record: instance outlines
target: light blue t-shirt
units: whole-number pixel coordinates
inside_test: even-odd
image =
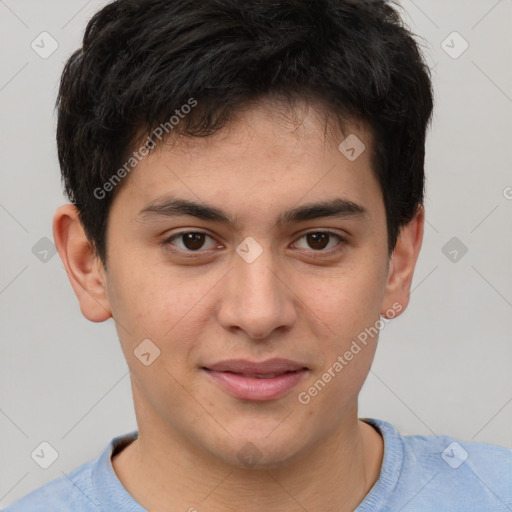
[[[379,429],[384,439],[384,456],[379,478],[355,512],[512,512],[512,449],[492,445],[457,441],[447,436],[402,435],[388,422],[368,418],[363,420]],[[4,512],[145,512],[144,508],[133,499],[116,476],[111,461],[112,453],[121,449],[137,437],[137,431],[114,438],[96,460],[86,463],[69,474],[42,486],[7,508]]]

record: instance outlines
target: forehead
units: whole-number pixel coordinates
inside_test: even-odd
[[[219,152],[226,156],[239,151],[241,146],[259,146],[263,156],[284,150],[290,158],[311,151],[317,159],[318,153],[337,148],[343,140],[357,136],[368,150],[366,156],[370,155],[373,145],[373,134],[367,123],[354,118],[343,118],[336,116],[330,107],[315,100],[306,102],[298,100],[289,105],[272,98],[264,98],[234,113],[221,129],[205,137],[192,137],[180,135],[179,129],[161,144],[157,145],[153,154],[167,150],[172,150],[185,156],[198,157]]]
[[[333,199],[342,198],[362,205],[370,211],[372,203],[379,202],[381,193],[372,169],[372,134],[363,124],[345,123],[343,134],[332,122],[328,123],[324,112],[310,106],[298,105],[293,111],[271,102],[264,102],[237,114],[221,130],[207,137],[193,137],[175,136],[157,145],[135,168],[127,178],[115,201],[138,212],[150,203],[167,194],[195,201],[213,203],[238,215],[240,208],[248,208],[255,214],[276,212],[280,204],[288,210],[291,206],[326,198]]]

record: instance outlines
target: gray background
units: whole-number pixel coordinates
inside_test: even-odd
[[[510,0],[408,1],[402,2],[408,23],[424,40],[428,60],[433,68],[436,102],[434,122],[427,142],[427,222],[423,247],[416,272],[410,306],[406,313],[384,328],[374,366],[360,398],[360,415],[389,420],[405,433],[451,435],[461,440],[493,443],[512,447],[512,171],[512,45],[510,37],[512,6]],[[45,254],[44,236],[52,240],[51,221],[55,208],[63,203],[55,144],[54,102],[64,61],[78,45],[87,21],[103,2],[78,0],[68,1],[0,0],[0,48],[1,162],[0,217],[1,235],[0,306],[2,343],[0,357],[0,508],[44,483],[97,456],[111,438],[136,428],[128,375],[112,320],[99,324],[89,323],[82,315],[58,255]],[[47,470],[40,468],[30,456],[43,440],[51,444],[60,456]],[[56,51],[44,59],[30,47],[33,40],[41,52],[51,50],[50,40],[38,36],[45,30],[59,43]],[[453,31],[457,31],[470,46],[459,57],[463,42]],[[443,249],[452,236],[459,239]],[[469,250],[462,257],[463,244]]]

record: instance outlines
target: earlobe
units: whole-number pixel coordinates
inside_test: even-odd
[[[386,312],[396,308],[392,305],[400,304],[399,314],[404,311],[408,304],[411,285],[418,256],[422,245],[424,225],[424,210],[423,206],[419,206],[415,215],[411,221],[402,228],[398,237],[396,245],[390,260],[384,301],[381,315],[387,317]],[[394,313],[393,316],[399,316]]]
[[[76,207],[71,204],[65,204],[58,208],[54,215],[53,222],[53,235],[56,246],[65,268],[74,291],[79,301],[82,314],[92,322],[103,322],[112,316],[106,289],[106,276],[101,262],[94,252],[86,236],[79,219]]]

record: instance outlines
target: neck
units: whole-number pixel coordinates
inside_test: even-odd
[[[249,512],[264,512],[317,510],[338,512],[353,511],[378,479],[383,455],[383,442],[379,433],[368,424],[357,420],[357,404],[352,414],[347,414],[341,429],[328,438],[320,440],[314,448],[296,460],[263,469],[239,468],[200,453],[184,439],[168,431],[139,424],[139,438],[112,459],[114,469],[120,481],[128,491],[144,508],[156,512],[172,510],[222,512],[239,511],[243,502],[243,509]]]

